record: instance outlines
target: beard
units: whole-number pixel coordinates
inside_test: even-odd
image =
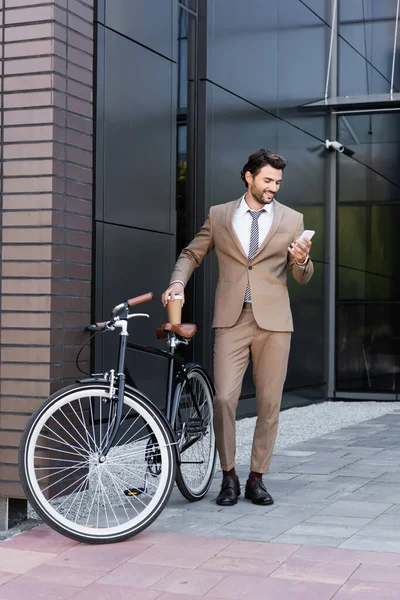
[[[264,206],[269,204],[273,201],[273,197],[270,199],[265,199],[264,197],[264,193],[263,191],[259,191],[258,189],[254,187],[250,187],[250,192],[255,200],[260,204]]]

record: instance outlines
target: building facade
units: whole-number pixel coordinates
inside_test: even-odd
[[[80,346],[88,340],[84,325],[107,317],[115,303],[152,290],[157,300],[146,307],[151,318],[131,326],[131,338],[156,346],[155,328],[167,319],[159,298],[167,285],[176,256],[204,222],[211,205],[230,201],[244,194],[239,172],[251,152],[267,147],[289,159],[278,200],[304,213],[306,229],[316,229],[312,253],[316,274],[305,288],[289,282],[295,326],[283,407],[330,399],[399,400],[399,326],[395,317],[400,298],[396,235],[399,229],[400,173],[397,164],[400,145],[396,11],[397,0],[246,0],[3,0],[0,9],[2,63],[1,80],[1,180],[0,347],[0,499],[21,497],[16,457],[22,430],[31,412],[51,393],[80,375],[74,361]],[[212,317],[217,268],[215,257],[207,257],[188,285],[183,320],[198,324],[198,332],[188,353],[212,371]],[[128,360],[140,388],[162,406],[166,366],[157,358],[133,352]],[[82,353],[81,368],[88,371],[111,367],[116,341],[105,336]],[[253,387],[250,369],[244,383],[239,416],[255,414]],[[326,148],[326,139],[343,144],[345,153]]]

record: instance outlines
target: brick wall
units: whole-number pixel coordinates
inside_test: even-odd
[[[0,319],[0,497],[22,497],[17,466],[17,454],[21,433],[29,415],[49,394],[76,378],[75,358],[79,347],[87,338],[82,328],[90,321],[92,222],[93,47],[94,0],[0,0],[4,58],[1,81],[3,170],[2,175],[2,251],[0,269],[1,312]],[[86,351],[84,366],[88,367],[89,355]]]

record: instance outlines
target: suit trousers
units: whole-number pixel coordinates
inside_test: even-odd
[[[251,304],[245,304],[238,320],[232,328],[215,328],[214,367],[215,398],[214,405],[214,425],[216,441],[222,470],[228,471],[235,466],[236,438],[236,412],[244,375],[251,359],[253,364],[253,376],[256,390],[257,416],[251,454],[251,470],[260,473],[268,473],[278,428],[279,414],[283,388],[286,377],[291,338],[291,333],[263,330],[257,324],[253,315]]]

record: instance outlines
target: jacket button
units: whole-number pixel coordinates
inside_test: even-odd
[[[252,270],[252,266],[250,266],[249,265],[248,270]]]

